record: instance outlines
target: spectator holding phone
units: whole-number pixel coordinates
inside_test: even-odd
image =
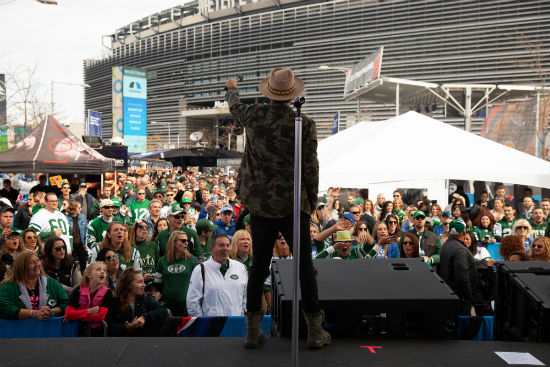
[[[479,214],[473,223],[474,225],[472,232],[473,232],[479,244],[484,247],[487,247],[489,243],[493,243],[497,242],[495,238],[493,230],[496,222],[492,214],[489,209],[481,208]]]

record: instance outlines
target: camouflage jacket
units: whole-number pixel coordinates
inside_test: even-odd
[[[279,218],[293,214],[295,121],[295,113],[289,106],[277,101],[273,101],[269,104],[259,104],[247,105],[240,102],[238,89],[229,87],[226,96],[232,115],[246,128],[246,143],[236,188],[244,206],[249,208],[250,212],[255,215],[271,218]],[[314,211],[318,192],[319,168],[317,156],[317,136],[315,122],[302,114],[302,166],[301,211],[310,214]]]

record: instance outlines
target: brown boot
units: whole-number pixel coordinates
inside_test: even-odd
[[[244,344],[245,348],[258,348],[264,340],[264,334],[262,330],[260,325],[263,318],[263,311],[257,311],[255,312],[245,312],[246,328],[246,335]]]
[[[326,345],[331,344],[331,337],[329,333],[325,331],[322,327],[322,323],[324,319],[324,314],[323,309],[317,313],[308,313],[304,312],[305,319],[308,327],[308,334],[307,343],[309,348],[321,348]]]

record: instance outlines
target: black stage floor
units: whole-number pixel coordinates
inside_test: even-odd
[[[81,367],[90,366],[202,366],[243,366],[290,366],[291,339],[281,338],[268,339],[262,348],[253,350],[243,349],[241,338],[68,338],[66,339],[8,339],[0,340],[0,366],[53,366],[68,365]],[[337,339],[333,344],[321,350],[308,350],[303,342],[300,349],[300,366],[313,366],[317,367],[330,366],[446,366],[509,366],[493,352],[528,352],[546,365],[550,367],[550,345],[538,343],[460,341],[393,340]]]

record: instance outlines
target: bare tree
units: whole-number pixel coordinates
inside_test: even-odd
[[[519,62],[520,66],[532,70],[536,75],[541,91],[537,93],[539,100],[536,102],[538,107],[538,114],[536,117],[538,120],[538,129],[536,132],[536,140],[541,142],[542,148],[541,159],[548,159],[549,157],[546,151],[546,143],[548,135],[550,131],[549,121],[550,107],[550,98],[549,93],[544,89],[547,87],[548,73],[548,68],[544,66],[548,64],[548,60],[543,57],[544,46],[542,41],[532,41],[523,33],[517,33],[516,38],[518,45],[528,52],[530,56],[529,60]],[[535,150],[535,155],[539,154]]]
[[[8,123],[13,124],[22,124],[25,128],[28,126],[35,126],[41,122],[47,116],[48,110],[47,95],[38,81],[38,65],[36,64],[31,68],[25,67],[21,67],[6,72],[7,101],[8,113]]]

